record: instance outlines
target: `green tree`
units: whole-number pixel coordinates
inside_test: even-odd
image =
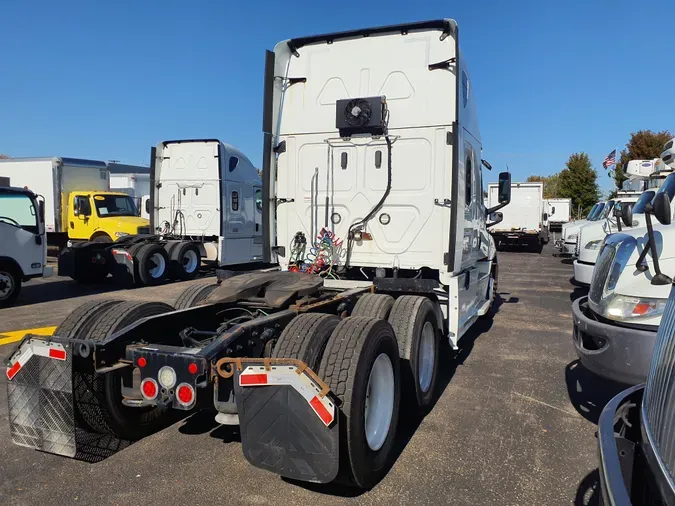
[[[549,176],[545,176],[533,175],[529,176],[526,180],[528,182],[541,182],[545,184],[543,190],[544,194],[544,198],[555,198],[560,197],[558,185],[559,185],[559,174],[556,173]]]
[[[621,189],[623,182],[628,178],[623,171],[623,167],[629,160],[646,160],[658,158],[663,151],[663,147],[667,141],[673,138],[673,134],[666,130],[656,133],[649,130],[641,130],[631,133],[630,139],[620,154],[617,165],[612,169],[608,171],[609,177],[613,178],[618,189]]]
[[[597,172],[593,169],[589,156],[585,153],[581,152],[572,154],[567,161],[566,166],[559,174],[558,180],[559,196],[563,198],[571,198],[574,212],[580,208],[584,214],[600,199],[600,193],[597,181]]]

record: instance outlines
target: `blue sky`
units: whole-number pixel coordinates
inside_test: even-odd
[[[1,2],[0,13],[0,152],[12,156],[74,156],[139,164],[148,162],[150,146],[162,140],[181,138],[219,138],[239,147],[259,166],[262,148],[261,121],[264,51],[285,38],[378,25],[447,17],[459,20],[462,48],[471,70],[484,146],[483,156],[500,170],[507,164],[518,181],[532,174],[550,174],[560,170],[571,152],[587,151],[599,172],[602,190],[612,187],[600,165],[606,153],[628,141],[630,131],[675,129],[671,117],[675,71],[668,21],[673,0],[654,0],[638,3],[628,0],[506,1],[502,0],[463,2],[438,1],[336,2],[299,1],[281,2],[251,0],[236,4],[226,0],[208,2],[148,1],[28,1]]]

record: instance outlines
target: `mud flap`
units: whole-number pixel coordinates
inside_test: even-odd
[[[253,465],[288,478],[310,482],[327,483],[335,479],[339,470],[339,445],[338,408],[325,392],[321,395],[321,386],[305,372],[297,372],[305,368],[289,364],[283,365],[275,363],[273,367],[255,366],[244,363],[244,367],[235,371],[233,381],[240,424],[242,447],[246,459]]]
[[[7,385],[10,431],[13,443],[19,445],[74,458],[77,451],[75,437],[75,423],[72,384],[72,357],[70,344],[60,344],[51,346],[41,340],[25,339],[10,360],[7,372],[8,379]],[[49,356],[50,350],[56,350],[51,352],[56,358]]]
[[[90,387],[80,380],[79,384],[73,385],[73,359],[72,346],[67,340],[51,341],[42,337],[28,335],[9,359],[7,370],[7,386],[10,433],[14,444],[89,462],[98,462],[129,446],[132,442],[109,435],[94,432],[80,420],[81,416],[77,413],[76,402],[77,392]]]

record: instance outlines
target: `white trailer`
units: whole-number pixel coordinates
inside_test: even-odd
[[[549,231],[554,232],[562,231],[563,226],[571,221],[572,210],[571,207],[571,198],[550,198],[545,200],[545,211],[548,215]]]
[[[521,246],[527,246],[533,248],[539,247],[548,241],[548,231],[544,224],[547,220],[543,196],[543,183],[535,182],[526,182],[522,183],[511,183],[512,202],[502,213],[502,220],[490,229],[498,248],[508,245]],[[499,198],[499,185],[495,183],[488,183],[488,206],[495,206]]]
[[[209,403],[217,412],[217,423],[239,425],[243,450],[250,464],[298,480],[327,484],[338,477],[361,488],[370,489],[386,474],[395,457],[398,418],[402,412],[424,414],[433,407],[442,359],[442,340],[454,347],[480,315],[490,317],[496,293],[498,260],[485,218],[510,202],[510,174],[501,173],[498,205],[486,210],[482,200],[481,144],[471,82],[459,45],[457,22],[447,19],[285,40],[266,55],[264,111],[263,208],[266,259],[277,259],[286,271],[242,274],[218,285],[191,285],[175,303],[176,311],[162,303],[92,301],[72,313],[48,340],[31,335],[9,360],[8,398],[13,442],[68,456],[77,455],[79,435],[91,429],[135,440],[171,421],[170,410],[193,411]],[[154,226],[218,237],[252,220],[219,215],[213,206],[227,205],[229,210],[241,209],[244,184],[255,187],[253,178],[230,176],[242,161],[239,153],[215,140],[187,147],[174,143],[158,146],[154,166],[163,173],[153,177]],[[78,359],[37,365],[58,369],[59,383],[49,375],[29,375],[19,357],[54,346],[78,353]],[[44,403],[55,388],[73,392],[63,403]],[[98,373],[95,397],[82,380]],[[196,153],[192,159],[179,153]]]

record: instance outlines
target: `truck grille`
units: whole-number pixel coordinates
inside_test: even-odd
[[[616,254],[616,249],[614,245],[606,243],[603,247],[599,254],[598,259],[593,272],[589,294],[589,300],[596,305],[599,304],[602,299],[606,281],[612,267]]]
[[[575,256],[577,256],[577,258],[580,254],[580,248],[581,234],[581,230],[577,235],[575,249]]]
[[[675,482],[675,348],[675,287],[673,287],[661,321],[654,350],[651,367],[643,400],[643,407],[644,425],[651,437],[652,443],[668,473],[670,483]]]

